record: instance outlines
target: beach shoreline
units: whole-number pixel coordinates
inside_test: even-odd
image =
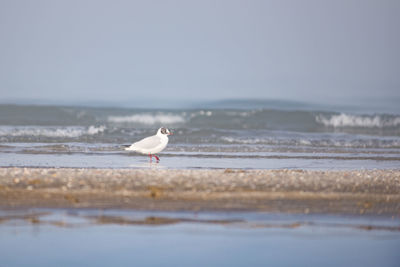
[[[250,170],[232,169],[210,170],[164,169],[160,170],[144,169],[96,169],[74,168],[40,168],[2,167],[0,171],[0,209],[39,208],[82,208],[181,211],[256,211],[280,213],[311,213],[357,215],[377,215],[400,216],[400,170],[356,170],[350,171],[334,170],[330,171],[278,170]]]

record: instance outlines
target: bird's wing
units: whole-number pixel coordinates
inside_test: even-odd
[[[143,149],[150,149],[156,147],[161,144],[161,139],[157,136],[151,136],[146,138],[145,138],[137,142],[132,145],[134,148]]]

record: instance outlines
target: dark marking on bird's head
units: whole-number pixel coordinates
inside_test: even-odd
[[[159,133],[163,134],[164,135],[172,135],[172,132],[168,129],[164,127],[161,127],[158,132]]]

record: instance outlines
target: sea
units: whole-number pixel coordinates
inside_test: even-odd
[[[400,105],[393,103],[376,107],[369,105],[322,105],[280,100],[223,100],[195,104],[179,108],[142,108],[99,105],[84,105],[0,104],[0,167],[74,167],[97,168],[139,168],[216,169],[220,168],[247,169],[308,169],[313,170],[346,169],[398,169],[400,165]],[[161,125],[170,129],[175,133],[170,137],[168,147],[159,154],[161,162],[150,161],[146,156],[124,150],[124,146],[156,133]]]
[[[277,214],[246,212],[225,213],[221,212],[169,212],[117,210],[98,210],[82,209],[68,210],[32,209],[28,211],[18,210],[0,210],[0,244],[1,266],[13,267],[92,266],[184,266],[193,267],[210,266],[214,267],[275,266],[328,267],[345,266],[368,267],[398,267],[400,260],[399,250],[400,242],[399,221],[385,218],[356,217],[327,215]]]
[[[0,104],[0,167],[109,168],[224,169],[300,169],[311,170],[400,169],[400,111],[398,105],[354,105],[329,106],[277,100],[224,100],[181,107],[149,108],[111,105],[84,105]],[[213,266],[399,266],[400,225],[398,216],[374,215],[307,214],[274,213],[251,211],[247,212],[199,211],[152,211],[105,209],[48,209],[30,207],[0,210],[0,266]],[[160,126],[168,127],[173,133],[166,149],[159,154],[160,162],[150,161],[147,156],[123,150],[125,146],[155,133]]]

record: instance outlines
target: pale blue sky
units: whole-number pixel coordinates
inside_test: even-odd
[[[236,98],[273,98],[303,101],[352,101],[358,98],[400,98],[400,1],[340,0],[299,0],[256,1],[252,0],[188,1],[131,1],[77,0],[59,1],[0,0],[0,90],[2,99],[29,99],[72,102],[79,101],[108,102],[148,100],[155,96],[159,99],[170,101]]]

